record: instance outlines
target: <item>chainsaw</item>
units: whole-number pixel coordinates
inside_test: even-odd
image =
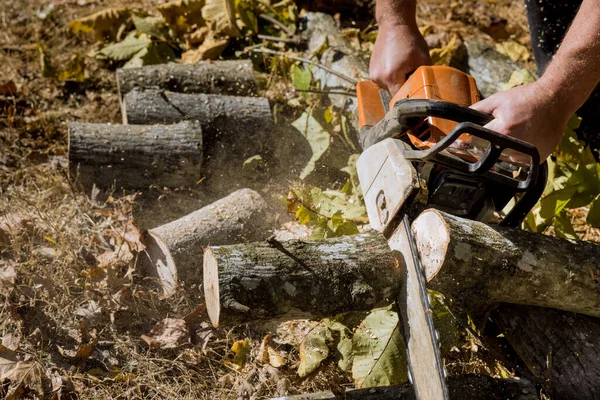
[[[425,280],[407,212],[415,201],[460,217],[488,222],[494,218],[502,225],[517,227],[541,196],[546,184],[547,170],[545,163],[541,165],[538,151],[532,144],[483,128],[493,117],[468,107],[481,99],[475,81],[471,76],[453,68],[444,66],[422,66],[412,73],[400,90],[392,96],[372,81],[362,81],[357,86],[359,131],[359,140],[363,150],[356,165],[371,227],[383,233],[401,265],[405,266],[405,279],[397,303],[402,319],[409,363],[409,378],[419,400],[435,400],[448,399],[445,371],[440,353],[438,335],[433,324]]]

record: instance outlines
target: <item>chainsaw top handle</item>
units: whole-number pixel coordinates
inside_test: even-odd
[[[512,137],[487,129],[482,126],[493,120],[493,116],[457,104],[444,101],[427,99],[405,99],[396,102],[394,106],[375,127],[366,129],[363,138],[363,144],[364,148],[390,137],[398,137],[404,134],[421,120],[427,117],[435,117],[460,122],[454,129],[431,148],[422,150],[406,150],[404,156],[408,159],[416,161],[430,161],[455,170],[482,176],[520,191],[526,191],[536,182],[539,171],[540,158],[538,150],[534,145]],[[526,155],[532,158],[526,180],[520,180],[504,175],[492,170],[503,151],[509,149]],[[476,162],[470,162],[449,154],[441,152],[454,144],[464,133],[487,141],[489,144],[484,154]]]

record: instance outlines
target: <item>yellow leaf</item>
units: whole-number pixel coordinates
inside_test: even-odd
[[[457,46],[457,41],[458,37],[455,33],[448,43],[444,46],[440,48],[435,48],[430,50],[430,56],[432,60],[432,65],[448,65],[452,57]]]
[[[514,87],[523,85],[534,82],[536,79],[534,75],[530,71],[526,69],[521,69],[512,73],[510,78],[508,82],[503,85],[502,89],[507,90]]]
[[[495,44],[495,49],[499,52],[511,58],[514,62],[521,61],[527,61],[531,56],[527,48],[523,45],[515,41],[507,41]]]
[[[245,339],[243,340],[238,340],[232,345],[231,350],[235,355],[233,362],[236,365],[241,368],[245,364],[246,358],[250,351],[250,345],[249,340]]]
[[[174,34],[178,37],[185,33],[187,33],[194,25],[198,27],[205,25],[205,22],[202,16],[202,8],[205,4],[205,0],[176,0],[164,4],[157,7],[157,9],[165,19],[165,23],[170,27]]]
[[[78,54],[74,54],[71,58],[64,70],[59,73],[58,79],[62,81],[71,81],[82,82],[86,79],[85,68],[85,63],[83,58]]]
[[[211,23],[211,27],[216,34],[223,34],[232,37],[236,37],[240,35],[240,32],[236,24],[235,9],[235,0],[206,0],[206,4],[202,9],[202,14],[203,18]]]
[[[122,8],[110,8],[93,14],[83,18],[70,21],[69,24],[74,34],[82,32],[87,33],[94,31],[96,40],[104,42],[110,42],[116,40],[120,27],[128,21],[131,15],[131,12],[128,8],[124,7]]]

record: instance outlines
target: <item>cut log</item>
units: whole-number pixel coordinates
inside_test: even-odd
[[[221,94],[225,95],[252,96],[256,95],[256,83],[254,77],[252,64],[250,60],[229,60],[225,61],[205,61],[192,64],[163,64],[146,66],[138,68],[117,69],[117,83],[121,97],[137,87],[145,89],[161,89],[174,92],[191,93]]]
[[[150,230],[143,235],[147,247],[144,253],[139,256],[144,275],[159,279],[166,295],[171,293],[179,281],[190,283],[198,283],[202,281],[202,258],[204,247],[210,244],[226,244],[265,239],[270,235],[270,231],[274,226],[274,221],[270,214],[268,206],[259,193],[250,189],[241,189],[199,210],[172,222]]]
[[[203,139],[200,124],[196,122],[185,121],[174,125],[145,125],[133,126],[104,124],[70,123],[69,128],[69,162],[71,175],[77,177],[84,187],[90,187],[95,183],[98,187],[108,188],[114,185],[118,188],[146,188],[154,184],[167,187],[176,187],[192,185],[201,177],[200,170],[203,154]]]
[[[226,246],[213,246],[206,249],[204,255],[204,293],[210,320],[216,326],[220,323],[222,312],[245,312],[252,310],[253,319],[262,315],[283,315],[292,308],[324,315],[333,315],[339,312],[353,310],[367,310],[373,308],[376,304],[391,298],[398,293],[401,273],[383,236],[376,234],[361,234],[325,240],[321,242],[309,241],[292,241],[284,243],[275,241]]]
[[[600,286],[596,278],[600,273],[600,246],[592,243],[567,240],[508,228],[492,227],[480,222],[468,220],[435,210],[426,210],[413,223],[415,237],[427,279],[430,287],[454,298],[470,311],[481,311],[493,303],[510,303],[541,306],[600,317]]]
[[[490,316],[501,330],[511,345],[535,376],[545,382],[545,389],[552,399],[574,399],[589,400],[600,399],[600,320],[592,317],[556,310],[530,306],[503,305]]]
[[[523,379],[496,379],[484,376],[468,375],[452,376],[448,378],[448,386],[451,399],[490,400],[534,400],[538,399],[535,386],[530,381]],[[334,400],[343,398],[347,400],[412,400],[416,398],[412,385],[407,383],[400,385],[347,390],[343,397],[337,397],[328,391],[302,395],[298,395],[276,398],[270,400],[310,400],[315,399]]]

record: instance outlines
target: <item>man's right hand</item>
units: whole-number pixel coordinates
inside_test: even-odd
[[[393,95],[398,91],[409,75],[422,65],[431,65],[428,47],[416,24],[407,24],[384,23],[379,26],[379,32],[372,53],[369,70],[371,79],[389,91]]]

